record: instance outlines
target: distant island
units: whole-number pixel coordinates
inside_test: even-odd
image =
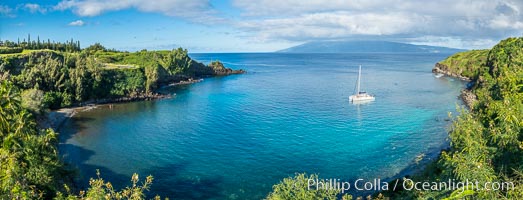
[[[396,53],[400,52],[423,53],[454,53],[466,50],[458,49],[443,47],[423,45],[415,45],[411,44],[394,42],[384,41],[315,41],[284,49],[276,52],[283,53],[376,53],[380,52],[385,53],[385,52]]]

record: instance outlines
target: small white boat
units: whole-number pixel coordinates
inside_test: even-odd
[[[374,101],[375,99],[375,97],[371,95],[364,91],[360,91],[361,73],[361,66],[360,64],[359,69],[357,82],[356,89],[356,93],[350,96],[349,97],[349,101],[353,103],[363,102]]]
[[[444,76],[444,74],[439,73],[435,75],[436,78],[440,78]]]

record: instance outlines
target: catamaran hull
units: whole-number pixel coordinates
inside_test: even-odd
[[[349,97],[349,101],[353,102],[357,102],[374,101],[375,99],[375,97],[371,96],[360,96],[352,95]]]

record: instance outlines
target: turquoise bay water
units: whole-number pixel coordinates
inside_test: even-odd
[[[150,192],[174,199],[261,199],[270,192],[272,185],[297,172],[318,173],[321,178],[336,178],[347,180],[380,178],[385,179],[402,175],[418,168],[416,157],[422,155],[430,159],[449,144],[446,140],[447,112],[454,112],[460,101],[456,98],[464,83],[448,78],[435,78],[430,72],[433,64],[449,55],[443,54],[191,54],[196,60],[206,63],[217,59],[222,61],[229,67],[247,69],[247,74],[206,79],[202,82],[168,90],[177,93],[175,98],[157,101],[116,104],[113,109],[102,107],[78,114],[61,128],[60,150],[65,159],[79,166],[82,184],[95,175],[95,170],[100,169],[103,178],[119,186],[128,185],[132,173],[137,172],[143,177],[150,174],[156,177]],[[375,95],[377,101],[362,105],[351,105],[347,99],[353,92],[357,75],[357,70],[360,63],[363,67],[362,88]]]

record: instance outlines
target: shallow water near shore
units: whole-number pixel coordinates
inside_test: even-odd
[[[424,157],[428,159],[438,154],[441,149],[448,146],[446,129],[449,124],[448,112],[456,113],[456,106],[461,104],[457,97],[464,86],[463,82],[445,77],[435,79],[431,69],[437,61],[444,59],[449,54],[292,54],[251,53],[247,54],[191,54],[192,58],[208,64],[211,60],[220,60],[228,67],[247,70],[247,74],[210,78],[196,84],[177,86],[171,90],[177,94],[174,98],[154,101],[115,104],[112,109],[103,107],[79,113],[65,123],[60,130],[60,151],[66,160],[80,167],[80,183],[87,183],[90,177],[95,177],[96,169],[100,169],[102,177],[117,186],[129,185],[132,173],[139,173],[142,178],[149,174],[155,177],[151,193],[174,199],[260,199],[266,196],[274,184],[296,172],[318,173],[321,178],[333,178],[347,180],[380,178],[384,180],[418,169],[417,158]],[[376,101],[361,105],[354,105],[348,102],[348,97],[353,93],[357,76],[358,65],[362,65],[362,88],[376,96]]]

